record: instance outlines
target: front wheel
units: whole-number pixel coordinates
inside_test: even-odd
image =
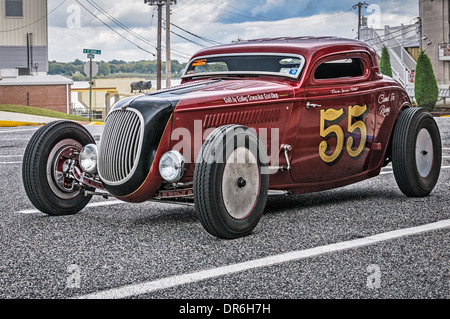
[[[90,133],[82,126],[76,123],[67,121],[57,121],[48,124],[39,129],[33,136],[29,142],[25,151],[22,169],[22,177],[25,190],[32,204],[43,213],[54,216],[71,215],[75,214],[82,210],[89,202],[92,196],[85,196],[77,183],[66,174],[71,164],[78,162],[78,157],[81,150],[85,145],[95,143]]]
[[[206,230],[214,236],[225,239],[233,239],[249,235],[257,225],[263,213],[268,195],[269,177],[267,173],[267,155],[256,134],[251,130],[242,126],[231,125],[216,129],[205,142],[198,157],[194,173],[194,198],[197,216]]]
[[[437,124],[431,115],[427,112],[419,108],[410,108],[402,112],[399,117],[394,132],[392,150],[392,163],[395,178],[400,189],[406,196],[413,197],[426,197],[431,193],[437,183],[440,173],[442,158],[442,147],[440,133]]]

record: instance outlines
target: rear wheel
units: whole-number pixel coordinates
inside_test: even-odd
[[[62,121],[56,121],[48,124],[39,129],[33,136],[27,146],[25,151],[22,169],[22,176],[25,190],[30,200],[35,207],[44,213],[55,216],[76,214],[84,208],[89,202],[92,196],[85,196],[75,181],[67,176],[67,171],[72,163],[77,163],[79,154],[82,148],[88,144],[94,144],[95,142],[89,132],[82,126],[74,122]]]
[[[429,195],[432,191],[437,183],[440,173],[442,157],[442,147],[440,133],[437,124],[431,115],[427,112],[418,108],[411,108],[402,112],[399,117],[394,132],[392,150],[392,160],[394,173],[398,186],[405,195],[411,197],[424,197]]]
[[[266,174],[267,159],[263,147],[260,143],[256,134],[247,128],[240,126],[232,125],[220,128],[213,132],[205,142],[199,155],[194,172],[194,198],[197,216],[204,227],[209,233],[217,237],[227,239],[233,239],[249,235],[257,225],[263,213],[267,199],[269,180],[268,174]]]

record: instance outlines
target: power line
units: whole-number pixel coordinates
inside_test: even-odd
[[[193,33],[183,28],[178,26],[173,23],[171,23],[171,25],[197,38],[214,45],[221,45],[222,43],[207,38]]]
[[[118,26],[134,36],[142,41],[143,41],[152,46],[156,49],[158,49],[157,46],[152,43],[145,38],[140,35],[132,30],[128,27],[115,18],[107,12],[99,5],[93,0],[86,0],[86,1],[97,9],[104,14],[104,15]]]
[[[177,33],[172,30],[170,30],[170,34],[171,33],[175,35],[184,40],[194,44],[203,48],[207,48],[207,46],[193,40],[187,38]]]
[[[93,0],[85,0],[92,5],[97,9],[100,11],[108,18],[121,28],[137,38],[158,50],[158,46],[148,40],[125,25],[117,19],[111,15],[98,4]],[[176,55],[182,58],[190,58],[190,56],[188,56],[184,53],[173,49],[171,50],[175,53],[173,54]],[[154,12],[153,11],[152,17],[152,21],[153,21],[154,14]],[[166,47],[162,46],[161,51]],[[151,26],[153,22],[152,22],[150,27],[152,27]]]
[[[133,42],[118,32],[117,31],[102,20],[94,13],[84,6],[79,0],[75,0],[76,2],[92,15],[98,20],[105,26],[118,35],[125,40],[130,43],[134,46],[141,50],[153,55],[154,56],[156,56],[156,54],[145,49]]]
[[[158,47],[147,39],[134,31],[110,14],[105,10],[98,4],[93,0],[86,0],[88,3],[98,10],[103,14],[110,20],[120,28],[131,35],[137,38],[146,44],[151,46],[157,50],[158,50]],[[89,10],[84,6],[77,0],[76,1],[84,8],[103,24],[109,28],[124,39],[131,43],[140,49],[155,56],[155,54],[144,49],[138,45],[122,35],[103,21],[94,13]],[[190,57],[185,54],[185,53],[174,50],[171,50],[176,53],[173,54],[185,59]]]
[[[373,40],[382,40],[374,43],[368,43],[371,44],[373,46],[379,44],[384,43],[391,40],[396,38],[399,36],[401,36],[401,34],[394,36],[394,34],[401,32],[411,27],[411,25],[407,25],[409,26],[405,26],[395,31],[389,32],[389,35],[393,37],[392,38],[383,40],[380,36],[373,38],[365,40],[363,41],[368,42],[369,42]]]

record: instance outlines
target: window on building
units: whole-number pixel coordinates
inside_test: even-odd
[[[5,7],[6,17],[23,17],[23,0],[5,0]]]

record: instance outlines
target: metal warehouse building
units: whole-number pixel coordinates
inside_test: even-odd
[[[4,74],[7,69],[10,75],[11,70],[17,70],[20,75],[25,75],[48,72],[48,34],[47,11],[47,0],[0,0],[0,15],[1,19],[0,28],[0,68]]]
[[[72,80],[59,76],[48,76],[48,35],[47,0],[0,0],[0,104],[8,104],[34,106],[69,113],[71,84],[73,84]]]

